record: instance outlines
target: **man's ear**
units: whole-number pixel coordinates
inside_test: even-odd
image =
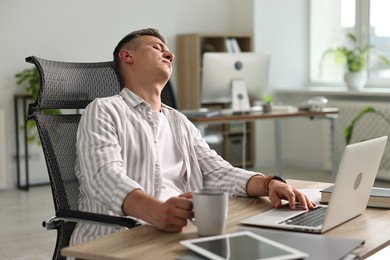
[[[125,49],[123,49],[119,52],[119,56],[122,61],[126,63],[132,64],[133,62],[133,58],[129,50]]]

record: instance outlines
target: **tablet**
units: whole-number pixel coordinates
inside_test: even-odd
[[[285,245],[258,235],[248,231],[242,231],[242,232],[206,237],[180,241],[181,244],[199,254],[213,260],[220,260],[224,259],[237,260],[249,260],[264,259],[271,260],[294,259],[302,259],[308,257],[308,254],[307,254]]]

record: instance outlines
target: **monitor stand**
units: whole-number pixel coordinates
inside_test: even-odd
[[[250,111],[250,104],[247,90],[245,82],[243,79],[233,79],[231,85],[232,83],[232,107],[233,113],[249,113]]]

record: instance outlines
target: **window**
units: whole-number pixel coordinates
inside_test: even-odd
[[[390,66],[382,63],[377,54],[383,55],[390,59],[390,19],[388,15],[388,10],[390,10],[390,0],[329,0],[323,1],[311,0],[309,11],[310,22],[309,37],[309,69],[310,67],[309,77],[310,83],[317,84],[339,85],[343,81],[344,68],[338,65],[331,59],[322,59],[324,51],[332,47],[343,46],[348,46],[351,44],[346,37],[347,33],[352,33],[357,37],[359,46],[369,44],[375,46],[374,51],[370,52],[367,61],[368,82],[367,86],[372,86],[376,87],[381,86],[390,87]]]
[[[390,5],[390,1],[386,0],[370,0],[369,25],[369,42],[375,46],[376,50],[386,55],[386,57],[390,57],[390,19],[389,15]],[[369,68],[370,66],[369,74],[371,79],[377,81],[384,79],[387,79],[390,83],[390,67],[382,64],[378,62],[377,58],[373,55],[371,55],[369,61]]]

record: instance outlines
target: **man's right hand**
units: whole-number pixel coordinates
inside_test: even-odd
[[[124,213],[127,215],[132,216],[145,221],[157,227],[159,230],[167,232],[180,232],[185,225],[186,227],[188,219],[193,218],[192,203],[191,199],[192,197],[192,193],[184,193],[177,197],[173,197],[164,202],[162,202],[148,195],[140,190],[134,190],[128,194],[124,201],[122,208]]]
[[[185,193],[177,197],[173,197],[167,200],[166,202],[162,203],[157,212],[155,221],[154,225],[160,230],[168,232],[180,232],[185,225],[186,227],[188,219],[193,218],[193,206],[192,201],[189,199],[192,198],[192,193]]]

